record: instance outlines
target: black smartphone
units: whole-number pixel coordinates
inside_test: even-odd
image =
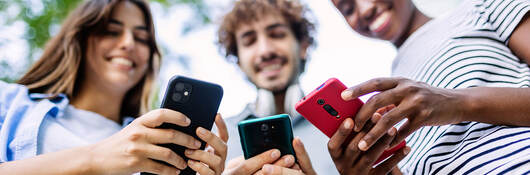
[[[223,94],[223,88],[219,85],[182,76],[173,76],[169,82],[161,105],[161,108],[169,109],[180,112],[190,118],[191,122],[190,126],[186,127],[183,127],[168,123],[163,124],[158,128],[171,128],[192,136],[201,142],[201,146],[200,149],[205,149],[206,143],[199,138],[196,134],[196,130],[198,127],[202,127],[211,131]],[[162,144],[160,145],[169,148],[183,158],[187,162],[189,158],[186,157],[184,153],[186,147],[174,144]],[[189,175],[194,175],[197,173],[188,167],[186,169],[182,170],[180,174]],[[163,162],[164,163],[171,166],[169,163]]]
[[[238,127],[240,138],[241,143],[243,150],[245,159],[248,159],[271,149],[279,149],[282,156],[290,154],[296,157],[292,144],[293,140],[293,135],[291,123],[289,115],[285,114],[276,115],[268,117],[253,119],[242,121],[238,123]]]

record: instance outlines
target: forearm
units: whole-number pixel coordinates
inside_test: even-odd
[[[89,161],[90,157],[86,155],[89,152],[88,147],[80,147],[47,154],[45,154],[34,157],[22,160],[7,162],[0,164],[0,174],[22,175],[29,174],[35,175],[54,174],[92,174]]]
[[[526,126],[530,126],[530,88],[503,88],[481,87],[472,88],[457,90],[457,92],[462,94],[465,98],[463,106],[464,111],[462,113],[462,121],[474,121],[486,123],[505,125]]]

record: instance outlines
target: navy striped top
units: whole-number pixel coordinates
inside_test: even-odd
[[[507,45],[511,35],[516,27],[530,8],[530,0],[466,0],[452,12],[442,17],[432,20],[413,33],[399,49],[398,54],[393,63],[392,70],[393,76],[400,76],[424,82],[436,87],[452,89],[482,86],[493,87],[530,87],[530,69],[528,65],[513,54]],[[429,126],[421,128],[407,138],[408,144],[412,149],[408,156],[398,165],[405,174],[524,174],[530,172],[530,127],[503,126],[474,122],[465,122],[460,124],[440,126]]]

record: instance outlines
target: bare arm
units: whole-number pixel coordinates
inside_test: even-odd
[[[512,34],[512,35],[508,44],[509,47],[515,55],[519,57],[522,61],[526,62],[526,64],[530,64],[530,13],[527,13],[520,23],[517,27]]]
[[[15,175],[36,174],[92,174],[88,164],[90,158],[85,153],[89,152],[88,147],[81,147],[77,148],[41,155],[27,159],[9,162],[7,162],[0,164],[0,174],[10,174]]]
[[[530,126],[530,88],[504,88],[482,87],[475,88],[470,88],[457,91],[465,95],[466,99],[464,103],[466,107],[462,109],[467,109],[464,113],[462,120],[465,121],[476,121],[486,123],[505,125],[524,126]]]

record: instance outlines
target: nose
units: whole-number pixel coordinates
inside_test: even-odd
[[[271,59],[275,57],[276,55],[275,51],[275,47],[272,40],[270,38],[266,37],[262,37],[258,39],[258,43],[257,47],[259,56],[263,62]]]
[[[362,0],[357,0],[356,3],[357,3],[357,7],[360,18],[361,21],[366,23],[370,22],[374,18],[376,14],[376,10],[374,2],[370,1]]]
[[[119,40],[118,46],[120,50],[128,51],[132,51],[134,48],[135,43],[134,38],[134,37],[133,33],[129,30],[125,30]]]

